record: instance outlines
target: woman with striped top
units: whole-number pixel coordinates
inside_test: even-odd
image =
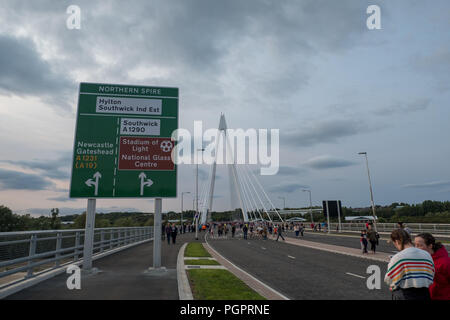
[[[388,265],[388,270],[385,277],[385,282],[389,285],[392,295],[392,300],[429,300],[430,296],[428,288],[433,282],[435,269],[432,257],[428,252],[416,248],[412,245],[410,236],[404,229],[397,229],[391,232],[391,241],[400,252],[392,257]]]

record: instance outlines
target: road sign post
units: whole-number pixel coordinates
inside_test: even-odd
[[[341,233],[341,227],[342,229],[341,222],[341,205],[339,200],[337,205],[338,217],[338,232]]]
[[[154,230],[153,253],[153,269],[157,269],[161,267],[161,234],[162,230],[161,222],[162,204],[162,200],[161,198],[157,198],[156,200],[155,198],[154,220]]]
[[[85,244],[84,250],[85,256],[84,266],[90,269],[92,265],[93,232],[95,224],[95,199],[102,198],[155,198],[155,209],[161,209],[163,198],[175,198],[177,194],[177,168],[172,159],[171,154],[175,144],[171,138],[172,134],[178,127],[178,88],[154,87],[110,84],[80,83],[70,191],[70,198],[89,198],[86,221]],[[154,264],[160,266],[161,232],[161,212],[155,214],[155,224],[159,216],[159,227],[155,226],[155,250],[154,255],[159,254],[154,260]]]
[[[87,206],[86,217],[85,232],[84,239],[83,262],[83,271],[90,271],[92,268],[92,261],[93,245],[94,239],[95,217],[96,203],[96,199],[88,199]]]
[[[329,212],[329,208],[328,201],[326,202],[327,216],[327,232],[330,233],[330,225]]]

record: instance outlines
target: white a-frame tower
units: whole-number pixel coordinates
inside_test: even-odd
[[[221,114],[218,131],[215,141],[215,155],[213,164],[211,170],[210,175],[209,188],[208,193],[206,198],[206,202],[203,206],[201,212],[201,224],[204,224],[210,221],[214,195],[215,180],[216,174],[217,158],[219,153],[220,139],[222,138],[224,142],[223,146],[226,146],[226,156],[228,159],[227,163],[230,168],[231,179],[232,184],[235,189],[243,215],[243,219],[246,223],[248,220],[248,213],[244,207],[242,196],[242,191],[240,187],[239,177],[237,172],[235,159],[227,134],[227,126],[224,114]]]

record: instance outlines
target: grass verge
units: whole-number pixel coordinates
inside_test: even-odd
[[[195,300],[267,300],[247,286],[247,285],[227,270],[221,270],[203,269],[201,270],[187,270],[188,275],[193,295]]]
[[[186,248],[184,256],[187,257],[211,257],[211,256],[204,248],[201,243],[189,243]]]
[[[221,264],[214,260],[196,259],[190,259],[188,260],[184,260],[185,265],[219,265]]]

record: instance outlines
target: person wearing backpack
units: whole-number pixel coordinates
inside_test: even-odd
[[[374,255],[376,252],[376,247],[378,239],[377,238],[377,234],[375,230],[373,228],[373,224],[371,223],[368,224],[367,238],[369,241],[371,245],[371,250]]]

